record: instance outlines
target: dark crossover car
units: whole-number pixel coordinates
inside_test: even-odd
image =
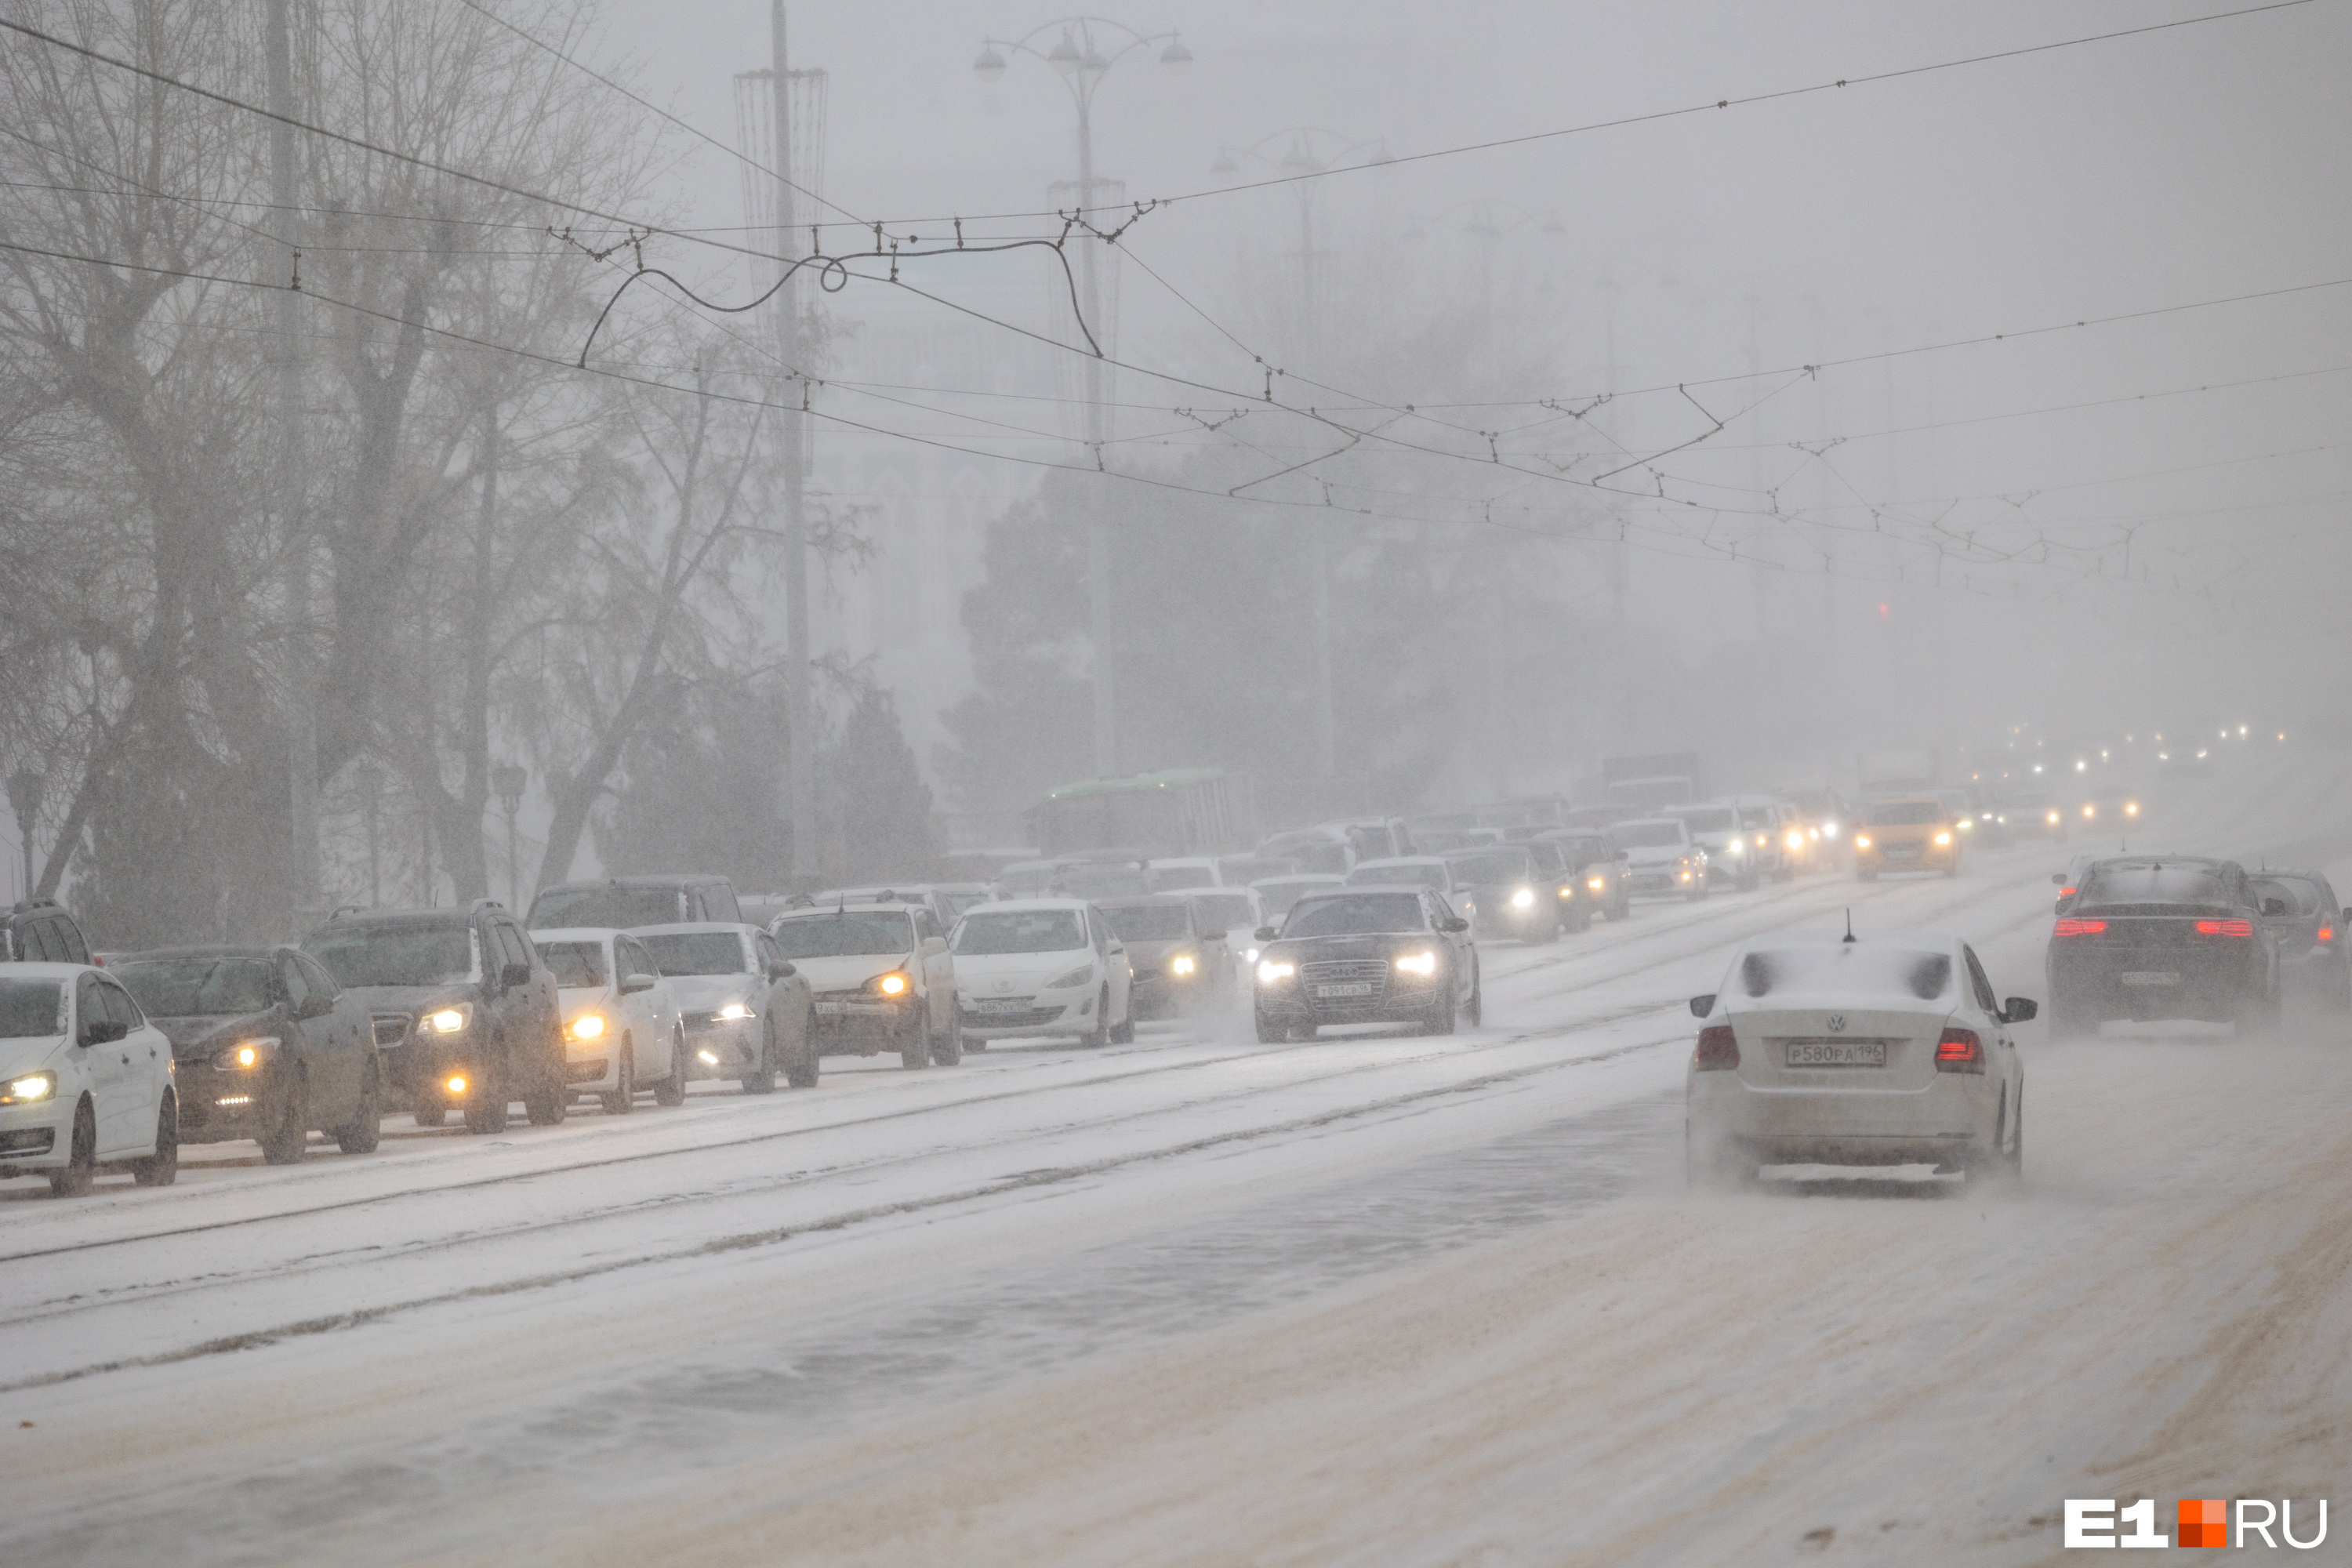
[[[2275,871],[2266,869],[2253,874],[2252,881],[2278,948],[2283,990],[2307,997],[2329,1012],[2352,1012],[2352,941],[2347,940],[2344,925],[2352,913],[2345,909],[2326,877],[2315,870]]]
[[[1131,973],[1131,1017],[1160,1017],[1223,1005],[1234,988],[1234,966],[1225,930],[1211,925],[1192,898],[1179,892],[1097,902],[1097,908],[1126,949]]]
[[[1571,909],[1575,889],[1558,869],[1550,855],[1524,844],[1507,843],[1450,850],[1444,854],[1475,913],[1475,935],[1484,938],[1512,936],[1528,942],[1556,941],[1564,931],[1579,927]]]
[[[1262,949],[1255,977],[1255,1026],[1262,1044],[1313,1036],[1322,1025],[1408,1022],[1429,1034],[1452,1034],[1461,1016],[1476,1026],[1484,1013],[1477,957],[1468,921],[1456,914],[1442,895],[1424,888],[1369,886],[1302,898],[1293,906],[1282,927],[1258,930]]]
[[[315,959],[289,948],[205,947],[144,952],[117,960],[110,968],[171,1041],[179,1091],[178,1133],[181,1143],[255,1140],[269,1163],[291,1163],[302,1159],[310,1130],[328,1132],[345,1153],[371,1153],[378,1144],[383,1086],[371,1016]]]
[[[625,930],[687,922],[741,923],[745,920],[730,881],[725,877],[707,875],[647,875],[608,879],[604,881],[563,883],[544,888],[533,900],[525,924],[529,929],[595,928]]]
[[[479,899],[467,908],[343,912],[307,937],[301,944],[370,1015],[389,1109],[410,1110],[419,1126],[439,1126],[452,1106],[460,1109],[469,1133],[504,1131],[510,1100],[520,1100],[532,1124],[550,1125],[564,1121],[571,1097],[556,981],[526,933],[498,901]]]
[[[1627,858],[1612,846],[1604,833],[1595,830],[1568,828],[1547,831],[1531,841],[1531,847],[1548,847],[1575,881],[1586,927],[1595,914],[1614,922],[1631,918],[1633,875]]]
[[[89,948],[72,917],[53,900],[41,899],[19,901],[0,917],[0,962],[41,962],[88,964],[93,962]]]
[[[2234,1021],[2244,1033],[2276,1022],[2280,995],[2279,951],[2261,892],[2237,862],[2189,857],[2134,856],[2096,860],[2084,872],[2071,908],[2056,919],[2047,957],[2050,1027],[2053,1037],[2093,1033],[2107,1019]]]

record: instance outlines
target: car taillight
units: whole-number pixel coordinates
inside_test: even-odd
[[[1736,1068],[1740,1061],[1734,1029],[1727,1026],[1711,1026],[1700,1031],[1694,1060],[1694,1067],[1699,1070],[1724,1070]]]
[[[1948,1026],[1943,1032],[1937,1047],[1936,1067],[1939,1072],[1981,1074],[1984,1070],[1984,1056],[1980,1039],[1975,1032],[1956,1026]]]
[[[2060,889],[2059,897],[2063,898],[2073,898],[2078,890],[2076,887],[2069,886],[2064,886]]]
[[[2252,922],[2243,918],[2216,921],[2200,921],[2195,923],[2198,934],[2238,938],[2250,938],[2253,933]]]
[[[2322,925],[2316,932],[2316,941],[2320,942],[2332,942],[2335,934],[2332,926]]]
[[[2054,929],[2054,935],[2062,937],[2090,935],[2103,933],[2106,927],[2105,920],[2089,920],[2064,918],[2057,921]]]

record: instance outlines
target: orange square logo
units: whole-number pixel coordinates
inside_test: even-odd
[[[2178,1545],[2188,1548],[2226,1548],[2228,1544],[2227,1500],[2183,1500],[2179,1501],[2178,1522]]]

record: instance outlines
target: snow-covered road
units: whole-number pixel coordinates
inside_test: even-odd
[[[2254,1043],[2179,1030],[2050,1049],[2029,1025],[2029,1178],[2021,1194],[1964,1194],[1953,1182],[1822,1182],[1707,1200],[1680,1191],[1680,1100],[1692,993],[1713,989],[1730,945],[1753,931],[1832,921],[1956,930],[1978,945],[2001,993],[2038,995],[2056,848],[1985,853],[1962,879],[1857,883],[1833,877],[1671,906],[1546,947],[1486,946],[1487,1026],[1443,1040],[1378,1033],[1264,1047],[1230,1027],[1147,1026],[1133,1047],[1003,1048],[920,1074],[830,1059],[820,1089],[754,1100],[726,1092],[485,1140],[394,1126],[380,1154],[264,1168],[249,1144],[193,1150],[173,1189],[110,1181],[79,1204],[0,1184],[0,1563],[2028,1563],[2056,1559],[2063,1496],[2352,1496],[2352,1042],[2337,1020]],[[2336,766],[2195,787],[2168,805],[2178,847],[2342,868],[2352,831]]]

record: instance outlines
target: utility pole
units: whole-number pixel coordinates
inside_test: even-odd
[[[293,909],[309,911],[319,902],[318,751],[315,721],[315,686],[309,626],[311,611],[310,535],[306,509],[304,409],[297,186],[291,120],[294,113],[290,60],[289,0],[268,0],[266,41],[268,105],[276,117],[270,131],[270,160],[277,236],[287,250],[287,273],[274,300],[278,360],[278,399],[282,447],[278,483],[279,512],[287,541],[286,611],[292,635],[288,641],[288,731]]]
[[[783,452],[783,542],[787,608],[786,691],[789,816],[793,837],[791,872],[796,878],[814,875],[817,865],[814,769],[815,737],[810,688],[810,647],[806,524],[804,508],[807,455],[805,417],[787,396],[781,415]],[[803,343],[798,273],[790,270],[795,257],[795,193],[791,179],[793,146],[786,16],[783,0],[772,0],[772,18],[774,205],[777,252],[788,274],[777,299],[776,316],[780,357],[797,374]]]

